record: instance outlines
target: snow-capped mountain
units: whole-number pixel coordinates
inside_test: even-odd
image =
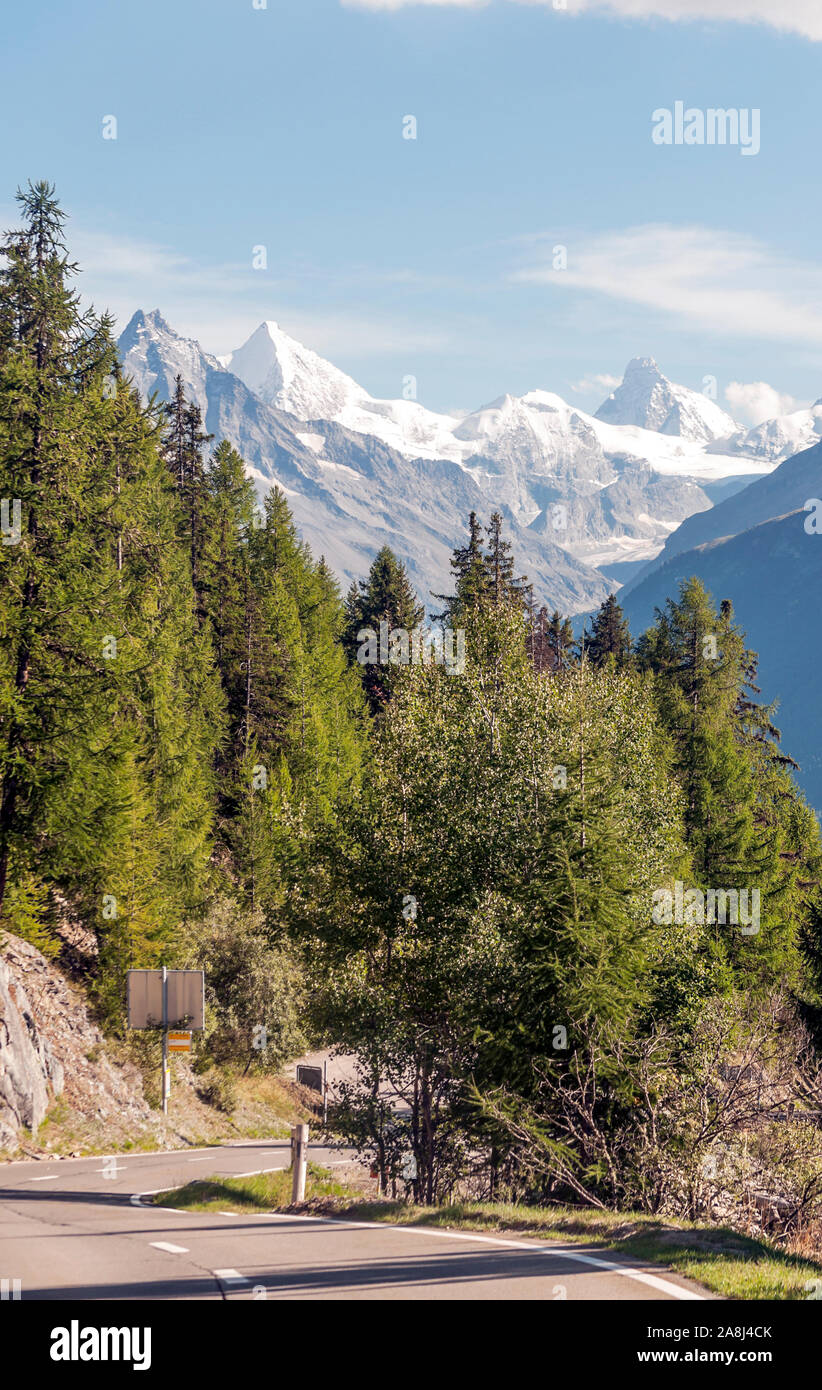
[[[175,380],[178,373],[188,385],[188,390],[202,408],[205,400],[207,375],[210,371],[219,370],[220,364],[216,358],[204,352],[195,340],[184,338],[175,333],[157,309],[148,313],[139,310],[134,314],[121,335],[118,342],[121,358],[128,361],[130,373],[140,385],[151,380],[153,390],[164,400],[170,399],[173,393]]]
[[[616,425],[632,425],[663,434],[703,443],[725,439],[738,432],[739,425],[706,395],[672,383],[662,374],[653,358],[635,358],[628,364],[621,385],[609,396],[596,413],[597,419]]]
[[[581,411],[547,390],[504,396],[462,417],[436,414],[414,401],[375,399],[353,379],[269,321],[262,324],[241,348],[219,359],[174,332],[157,311],[133,316],[120,341],[125,365],[143,393],[169,398],[178,371],[215,436],[230,438],[243,455],[261,494],[275,481],[285,490],[306,539],[346,580],[363,575],[372,554],[387,540],[406,560],[423,597],[448,590],[448,554],[463,532],[468,511],[503,511],[523,568],[535,582],[537,597],[573,613],[588,607],[638,565],[654,558],[682,521],[775,465],[768,457],[745,459],[737,447],[730,453],[705,433],[710,425],[739,437],[741,428],[705,399],[667,381],[646,358],[631,364],[616,397],[640,399],[638,378],[653,379],[658,407],[633,412],[646,423],[615,423]],[[674,416],[664,403],[676,399],[676,422],[690,434],[673,434]],[[703,412],[701,438],[696,423],[698,406]]]
[[[299,529],[315,555],[324,555],[344,585],[364,576],[376,551],[386,543],[405,560],[419,596],[435,611],[441,608],[431,594],[451,592],[450,556],[455,545],[464,538],[469,511],[474,510],[485,520],[497,504],[493,495],[485,492],[470,471],[454,460],[403,455],[378,438],[328,420],[304,421],[264,401],[215,358],[203,352],[196,342],[176,334],[158,312],[136,313],[118,341],[124,368],[143,396],[170,399],[178,372],[188,395],[199,404],[207,430],[218,440],[228,438],[243,456],[261,498],[274,483],[283,489]],[[509,518],[506,527],[522,568],[534,584],[536,598],[571,614],[604,600],[609,587],[603,576],[567,551],[552,536],[541,537]]]
[[[239,349],[218,359],[223,366],[241,379],[261,400],[302,420],[324,419],[334,421],[357,432],[374,436],[409,456],[458,458],[460,450],[452,445],[451,434],[459,420],[429,411],[413,400],[380,400],[372,397],[349,376],[284,332],[275,321],[264,321]]]
[[[554,502],[567,503],[567,525],[553,537],[572,554],[598,566],[652,558],[683,517],[710,505],[710,495],[701,489],[729,477],[744,478],[770,466],[766,460],[742,468],[737,458],[705,450],[712,429],[728,435],[740,428],[706,399],[668,382],[654,366],[653,387],[668,409],[643,413],[652,426],[616,425],[575,408],[554,393],[536,389],[519,397],[508,394],[465,416],[448,416],[429,411],[415,401],[375,399],[350,377],[288,335],[277,323],[262,323],[243,346],[219,360],[264,401],[303,420],[310,427],[303,439],[324,442],[319,420],[332,421],[353,432],[381,440],[406,457],[447,460],[457,463],[523,526],[539,528]],[[674,434],[674,402],[690,434]],[[626,374],[627,394],[638,392],[633,363]],[[695,427],[700,408],[704,408],[703,428]]]
[[[737,453],[744,458],[765,460],[775,463],[781,462],[795,454],[811,447],[822,439],[822,400],[817,400],[811,407],[799,410],[770,419],[750,429],[741,431],[730,440],[724,441],[721,447],[728,453]]]

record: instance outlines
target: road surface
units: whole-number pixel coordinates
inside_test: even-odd
[[[144,1155],[10,1163],[0,1166],[0,1278],[24,1300],[100,1299],[483,1300],[688,1300],[711,1295],[673,1274],[625,1260],[595,1246],[417,1229],[284,1215],[177,1212],[140,1203],[140,1196],[204,1177],[237,1175],[289,1166],[290,1150],[286,1140]],[[325,1165],[345,1162],[339,1152],[311,1146],[310,1158]]]

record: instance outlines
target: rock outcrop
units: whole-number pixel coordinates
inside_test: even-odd
[[[52,1097],[62,1093],[64,1086],[64,1067],[56,1058],[50,1041],[38,1025],[30,998],[21,982],[21,976],[36,971],[40,961],[45,967],[46,961],[35,949],[16,939],[6,938],[15,941],[14,949],[0,959],[0,1147],[9,1147],[16,1139],[21,1127],[34,1132],[43,1120]]]
[[[142,1080],[138,1069],[131,1064],[116,1067],[105,1054],[103,1036],[90,1018],[81,992],[71,987],[57,968],[32,946],[11,934],[0,934],[0,1151],[17,1148],[22,1128],[34,1136],[52,1102],[60,1095],[77,1115],[94,1122],[117,1121],[118,1126],[131,1123],[139,1130],[149,1118],[150,1112],[142,1093]]]

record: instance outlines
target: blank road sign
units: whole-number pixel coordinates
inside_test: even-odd
[[[167,1027],[202,1030],[204,1026],[204,972],[195,970],[168,970],[167,975]],[[131,1028],[163,1027],[163,987],[161,970],[129,970],[127,975],[128,1023]]]
[[[304,1064],[298,1064],[296,1070],[296,1077],[297,1083],[322,1093],[323,1089],[323,1075],[322,1068],[316,1066]]]
[[[174,970],[168,972],[168,1012],[167,1025],[172,1028],[180,1028],[202,1030],[204,1026],[204,975],[203,971],[187,970]]]

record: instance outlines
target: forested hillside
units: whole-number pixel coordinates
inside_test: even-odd
[[[386,547],[344,599],[323,558],[309,553],[277,488],[258,506],[241,457],[226,440],[214,448],[180,382],[171,406],[143,403],[119,365],[109,320],[81,312],[54,191],[40,184],[20,195],[22,227],[6,236],[0,283],[0,493],[3,503],[0,693],[0,919],[4,928],[58,957],[67,913],[95,934],[85,982],[108,1031],[123,1032],[124,971],[135,966],[194,964],[206,968],[210,1011],[205,1047],[222,1066],[277,1066],[308,1038],[358,1054],[360,1082],[348,1086],[331,1124],[372,1157],[386,1186],[404,1170],[418,1200],[433,1203],[457,1191],[695,1214],[721,1209],[742,1221],[755,1191],[773,1194],[786,1235],[817,1221],[822,1194],[818,1064],[822,850],[817,822],[798,791],[750,650],[729,603],[688,578],[634,642],[615,599],[606,600],[579,646],[562,614],[537,611],[495,511],[486,527],[472,514],[432,631],[402,565]]]

